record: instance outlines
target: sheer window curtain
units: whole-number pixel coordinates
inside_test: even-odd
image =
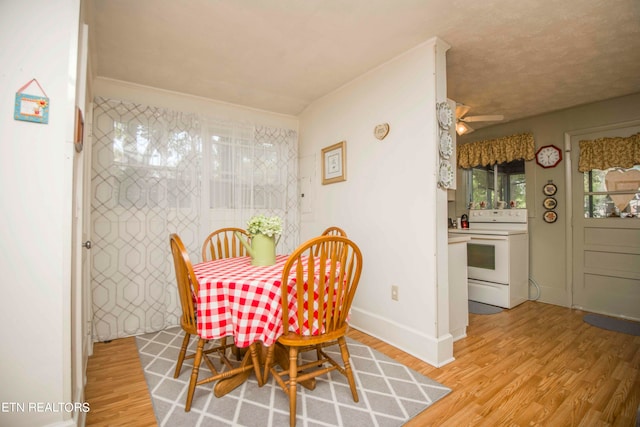
[[[92,178],[92,221],[94,246],[92,250],[92,291],[94,318],[94,340],[101,341],[155,331],[179,324],[180,309],[168,241],[169,233],[176,232],[183,238],[193,263],[200,262],[200,246],[205,236],[216,228],[231,226],[245,227],[248,219],[255,213],[282,216],[285,231],[278,247],[281,253],[289,253],[298,245],[297,166],[297,134],[293,130],[262,127],[250,124],[204,118],[197,115],[97,97],[94,102]]]
[[[206,204],[203,210],[209,218],[201,234],[201,241],[211,231],[219,228],[233,226],[245,229],[247,221],[255,214],[263,214],[269,216],[279,216],[283,222],[283,233],[277,248],[278,253],[290,253],[298,246],[299,224],[297,185],[297,133],[292,130],[257,126],[247,123],[236,123],[210,119],[206,119],[204,127],[204,146],[205,158],[209,159],[205,168],[208,188],[204,191],[210,196],[202,199]]]

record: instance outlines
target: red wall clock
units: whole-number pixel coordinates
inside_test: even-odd
[[[550,168],[554,167],[558,165],[562,159],[562,154],[561,150],[557,147],[553,145],[547,145],[540,148],[536,153],[536,163],[544,168]]]

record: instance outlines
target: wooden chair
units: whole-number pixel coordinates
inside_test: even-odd
[[[182,309],[181,326],[185,333],[174,375],[174,379],[179,376],[184,360],[193,358],[194,360],[185,407],[185,412],[189,412],[196,386],[230,377],[236,374],[242,373],[254,368],[259,384],[263,384],[258,355],[255,345],[250,346],[250,350],[253,366],[244,364],[235,369],[225,355],[225,349],[234,345],[226,343],[226,337],[221,339],[221,345],[204,351],[204,346],[208,341],[198,335],[197,326],[197,310],[195,302],[199,287],[193,268],[183,242],[177,234],[170,234],[170,244],[172,252],[180,301]],[[218,371],[207,355],[215,351],[228,369],[222,373]],[[213,376],[198,381],[199,370],[203,357],[205,362],[213,374]],[[195,353],[187,355],[187,348],[192,335],[198,336],[197,348]],[[220,393],[215,393],[218,398]]]
[[[219,259],[241,257],[249,255],[244,246],[239,242],[238,238],[234,233],[237,232],[246,239],[250,237],[246,230],[239,228],[230,227],[219,229],[211,233],[204,241],[202,247],[202,262]],[[237,360],[241,359],[244,352],[240,349],[236,348],[234,352]]]
[[[229,227],[219,229],[211,233],[204,241],[202,247],[202,262],[213,260],[227,258],[249,256],[244,246],[239,242],[238,238],[235,234],[236,231],[245,238],[249,239],[249,235],[245,229]]]
[[[319,236],[300,245],[288,258],[283,271],[281,301],[283,319],[289,319],[291,310],[299,325],[309,325],[309,330],[292,331],[286,321],[284,334],[278,338],[277,343],[268,348],[266,357],[264,378],[266,382],[269,371],[290,399],[290,425],[294,427],[296,420],[296,391],[298,383],[305,383],[331,371],[336,370],[346,376],[354,401],[358,403],[358,396],[351,366],[349,360],[349,353],[345,337],[348,327],[347,319],[360,277],[362,268],[362,255],[357,245],[346,237],[336,236]],[[279,344],[288,350],[288,367],[278,368],[274,361],[278,357],[275,353]],[[325,347],[338,343],[342,359],[342,366],[324,351]],[[298,353],[315,350],[317,354],[317,360],[298,365]],[[291,285],[296,287],[296,298],[291,300],[288,289]],[[318,295],[318,301],[326,301],[315,308],[315,304],[305,302],[314,300],[314,295]]]
[[[342,229],[338,227],[334,226],[332,226],[327,228],[322,232],[321,236],[338,236],[347,237],[347,236],[346,232]],[[320,246],[318,246],[314,255],[318,255],[320,248]],[[335,244],[333,243],[327,243],[330,244]]]
[[[347,237],[347,236],[346,232],[342,229],[338,227],[334,226],[331,226],[324,230],[322,234],[320,235],[324,236],[327,235],[340,236]]]

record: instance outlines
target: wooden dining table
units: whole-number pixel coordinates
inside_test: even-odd
[[[250,257],[226,258],[195,264],[193,269],[199,284],[197,299],[197,327],[199,335],[203,338],[211,340],[233,336],[235,344],[238,348],[246,348],[255,343],[268,347],[276,344],[278,337],[284,333],[281,305],[281,290],[282,272],[289,255],[277,255],[275,264],[270,266],[252,266]],[[250,369],[241,373],[218,381],[214,387],[214,394],[219,397],[229,392],[244,382],[252,374]],[[284,369],[288,369],[288,355],[284,349],[276,347],[276,360]],[[289,329],[304,333],[310,332],[303,325],[302,330],[297,323],[294,309],[289,312],[293,314],[288,321]],[[240,363],[244,366],[253,363],[248,350]],[[314,381],[303,385],[311,389],[315,386]],[[295,286],[289,286],[290,292],[295,292]]]

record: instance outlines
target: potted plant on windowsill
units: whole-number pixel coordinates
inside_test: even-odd
[[[255,266],[267,266],[275,264],[275,260],[276,256],[275,249],[282,231],[282,221],[278,216],[268,217],[264,215],[256,215],[247,222],[247,231],[251,238],[251,245],[244,241],[237,232],[236,235],[245,247],[252,258],[251,264]]]

